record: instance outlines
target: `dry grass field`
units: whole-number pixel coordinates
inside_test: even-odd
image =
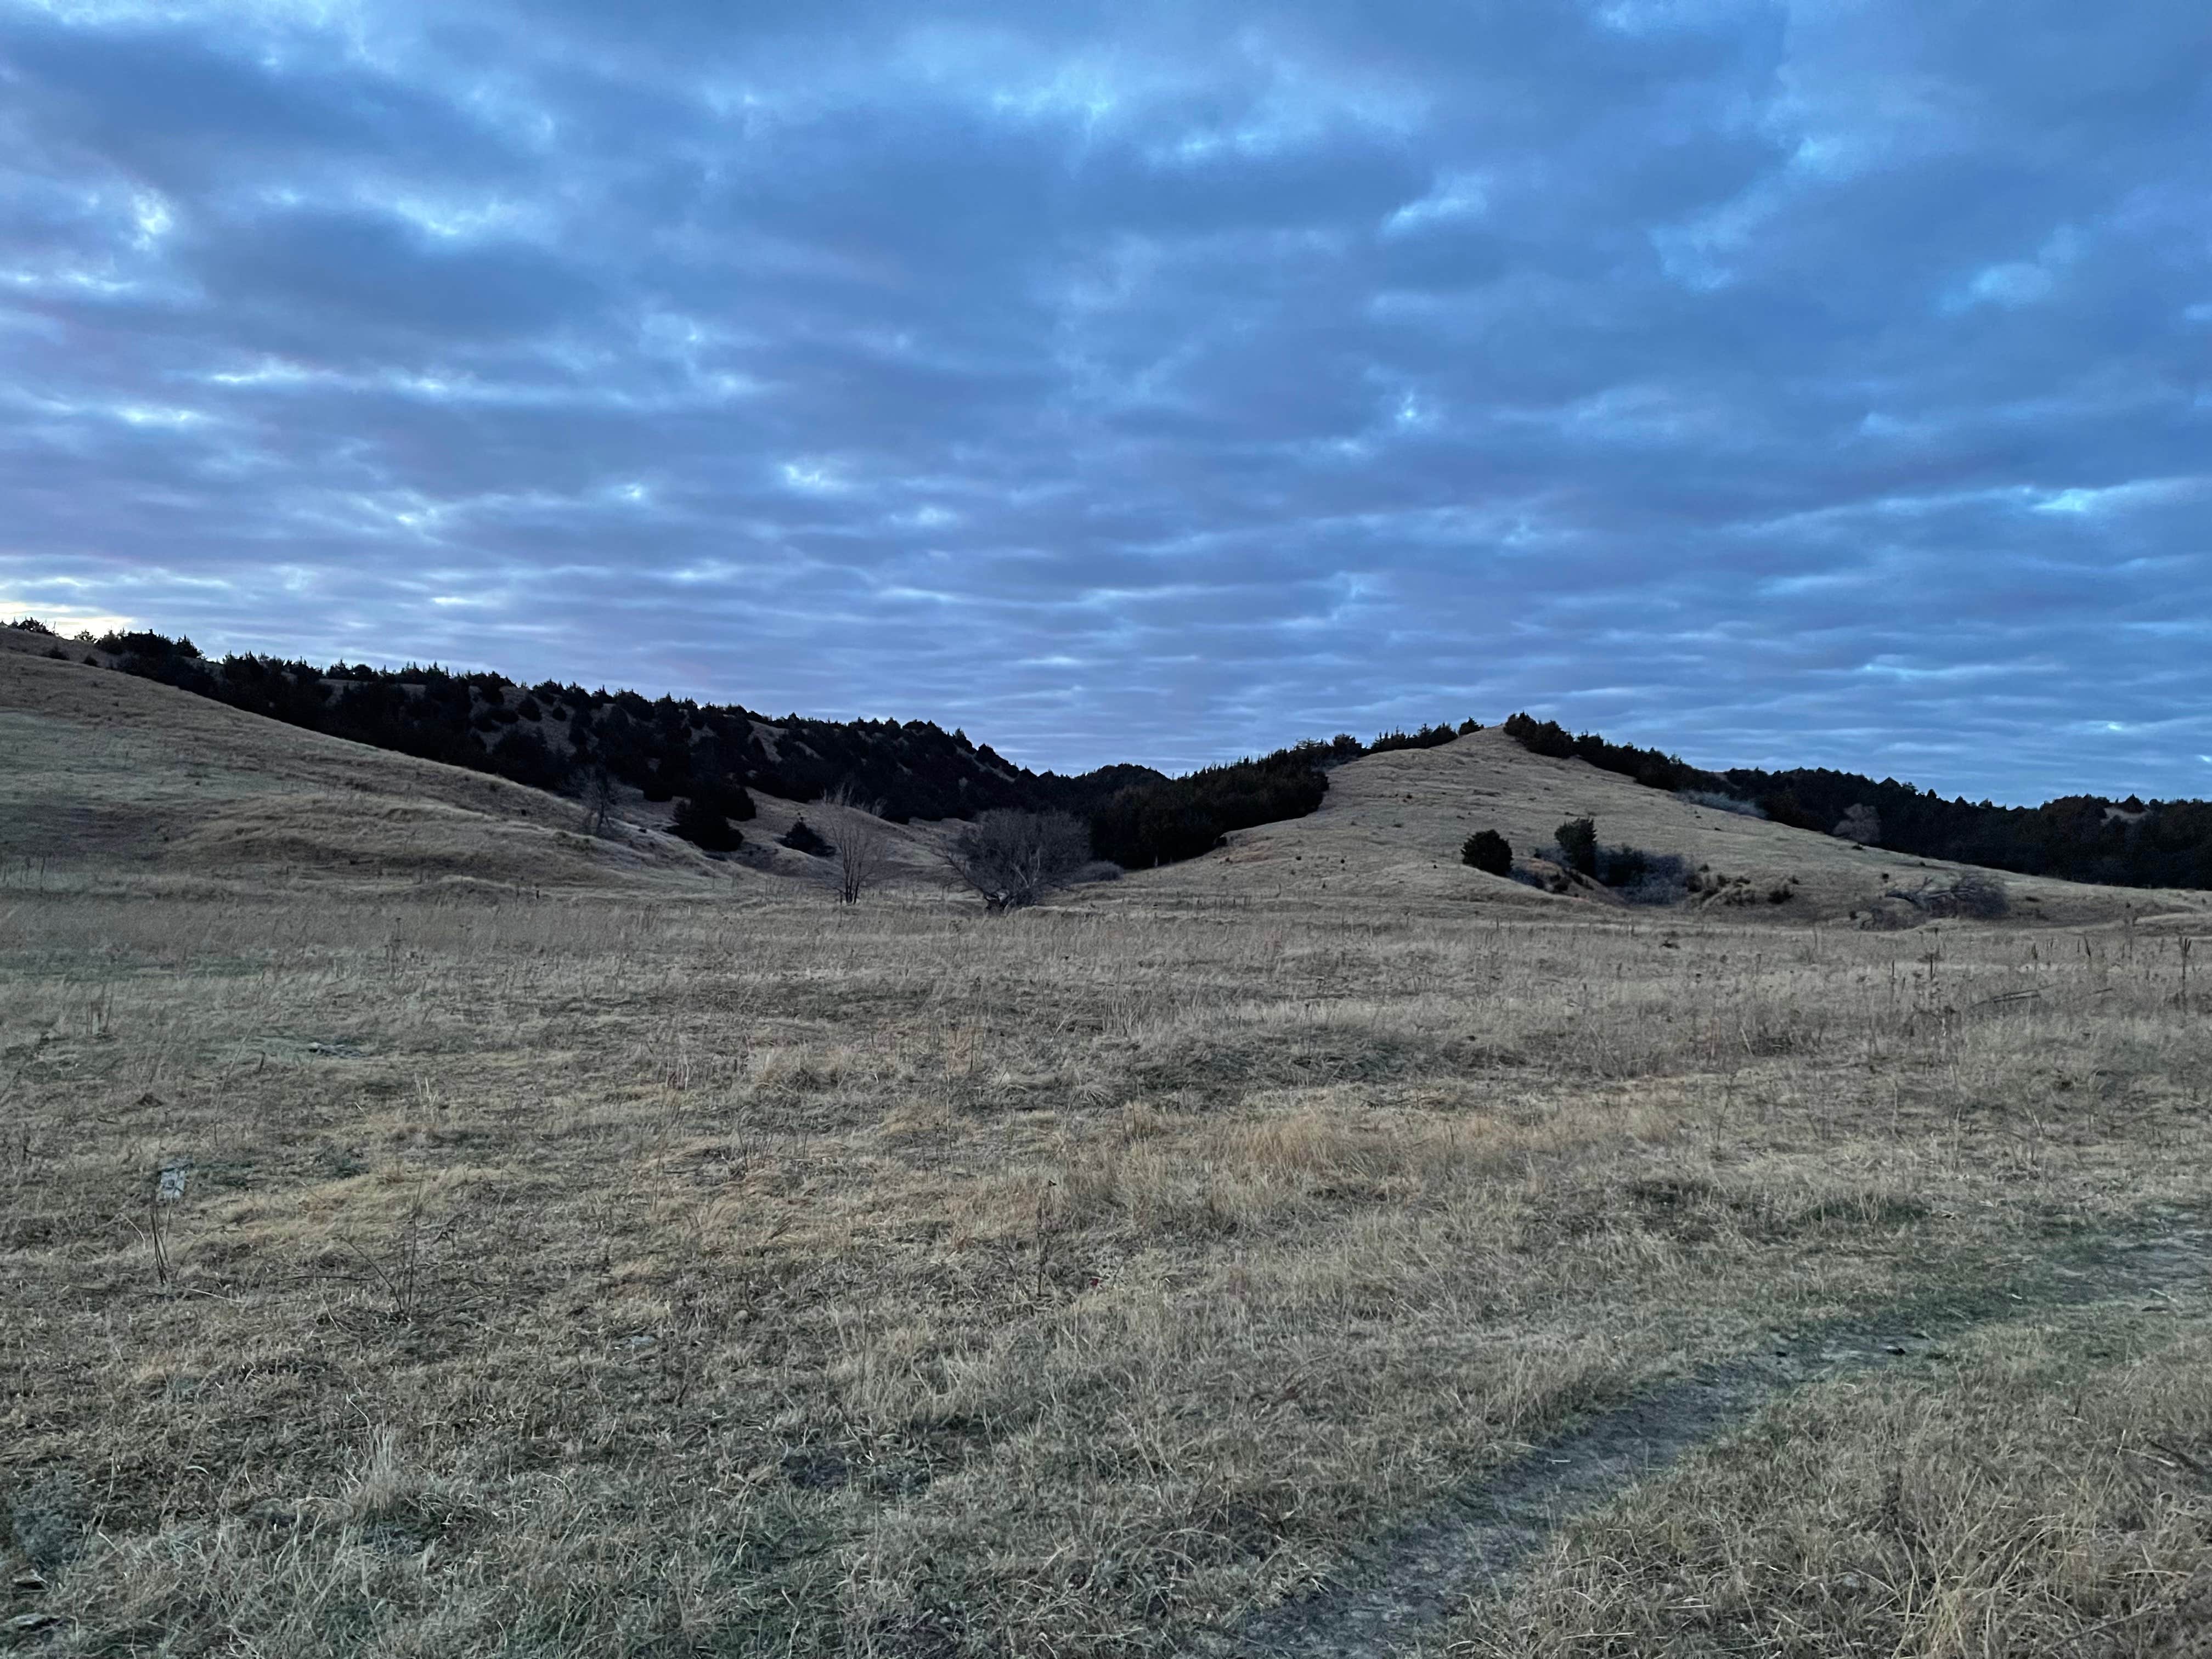
[[[1747,911],[1604,910],[1395,853],[1354,858],[1371,814],[1413,793],[1431,829],[1474,742],[1348,767],[1316,818],[1245,834],[1231,853],[997,918],[915,878],[845,910],[805,884],[635,844],[570,846],[558,802],[270,727],[161,734],[207,708],[155,688],[118,715],[24,677],[10,682],[0,910],[0,1640],[45,1655],[1903,1654],[2198,1653],[2212,1625],[2211,1047],[2194,908],[2078,889],[2045,900],[2080,920],[1864,932],[1788,904]],[[195,836],[195,787],[249,829],[258,775],[319,836],[311,787],[389,804],[405,836],[348,820],[365,849],[301,865],[166,855],[118,799],[155,801],[170,836]],[[433,866],[407,801],[442,811]],[[52,841],[64,807],[100,833]],[[103,694],[128,682],[42,662]]]

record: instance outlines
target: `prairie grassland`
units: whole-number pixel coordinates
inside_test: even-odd
[[[1784,1399],[1745,1431],[1561,1534],[1507,1594],[1473,1606],[1419,1650],[1465,1656],[1905,1653],[1965,1654],[2201,1654],[2212,1646],[2212,1577],[2206,1565],[2212,1511],[2212,1346],[2200,1325],[2177,1332],[2166,1307],[2045,1316],[1968,1336],[1939,1371],[1924,1366],[1850,1385],[1829,1384]]]
[[[60,1655],[1133,1654],[1233,1648],[1248,1616],[1325,1588],[1375,1542],[1598,1409],[1800,1326],[1987,1286],[2100,1238],[2180,1234],[2207,1210],[2205,1020],[2185,1007],[2179,941],[2141,930],[1924,929],[1910,934],[1162,905],[1134,879],[1095,900],[993,920],[933,896],[837,908],[816,899],[166,890],[58,881],[0,890],[0,1455],[20,1642]],[[2185,1288],[2168,1313],[2022,1304],[1956,1361],[1793,1396],[1747,1432],[1562,1531],[1529,1574],[1429,1640],[1486,1652],[1885,1650],[1945,1656],[2168,1639],[2205,1582],[2212,1429],[2198,1296]]]

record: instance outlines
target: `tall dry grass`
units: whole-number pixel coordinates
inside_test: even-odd
[[[52,1650],[419,1654],[1169,1652],[1327,1577],[1352,1551],[1597,1405],[1789,1324],[1982,1275],[2090,1231],[2162,1227],[2203,1202],[2204,1021],[2179,1006],[2178,949],[2146,936],[1943,927],[1906,935],[1633,925],[1468,924],[1462,913],[1318,919],[1148,902],[1134,884],[1095,903],[993,920],[934,898],[862,904],[212,890],[114,882],[0,890],[1,1454],[18,1562],[37,1556]],[[159,1170],[190,1161],[181,1201],[149,1201]]]

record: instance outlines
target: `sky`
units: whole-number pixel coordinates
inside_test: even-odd
[[[202,647],[384,663],[428,660],[831,717],[929,718],[1041,769],[1138,760],[1175,769],[1326,734],[1528,710],[1711,764],[1830,764],[2010,802],[2075,792],[2212,796],[2212,23],[2202,0],[1278,0],[1265,5],[798,3],[0,0],[0,613],[189,634]]]

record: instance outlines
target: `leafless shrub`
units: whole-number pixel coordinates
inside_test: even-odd
[[[1624,896],[1632,906],[1663,906],[1681,902],[1690,896],[1694,872],[1686,859],[1677,854],[1640,854],[1640,866],[1632,878],[1619,884]]]
[[[1905,901],[1927,917],[2001,920],[2010,912],[2009,890],[2002,878],[1991,872],[1966,869],[1941,888],[1927,883],[1914,890],[1890,890],[1883,897]]]
[[[945,857],[949,868],[994,911],[1023,908],[1075,881],[1090,860],[1089,834],[1081,822],[1066,812],[1037,813],[994,809],[959,832]]]
[[[1728,813],[1764,820],[1768,815],[1757,803],[1719,792],[1700,789],[1687,789],[1677,792],[1677,798],[1688,804]]]
[[[605,838],[611,835],[614,812],[619,799],[617,785],[604,766],[593,768],[585,778],[582,798],[587,833],[596,837]]]
[[[1847,810],[1844,817],[1829,832],[1833,837],[1865,845],[1878,844],[1883,831],[1878,812],[1871,806],[1863,803],[1856,803]]]
[[[2010,910],[2009,890],[2002,879],[1991,872],[1977,869],[1962,872],[1938,897],[1947,914],[1978,920],[1997,920],[2006,915]]]
[[[430,1201],[419,1191],[409,1200],[387,1239],[366,1244],[350,1235],[337,1239],[331,1256],[319,1264],[314,1276],[325,1283],[357,1286],[364,1308],[376,1321],[410,1326],[427,1323],[477,1304],[486,1287],[477,1255],[480,1241],[465,1237],[467,1218],[463,1212],[434,1213]]]
[[[848,786],[841,786],[823,799],[817,813],[829,818],[833,846],[826,861],[826,874],[840,903],[856,904],[863,894],[884,878],[888,865],[891,841],[880,817],[881,802],[861,802]]]

